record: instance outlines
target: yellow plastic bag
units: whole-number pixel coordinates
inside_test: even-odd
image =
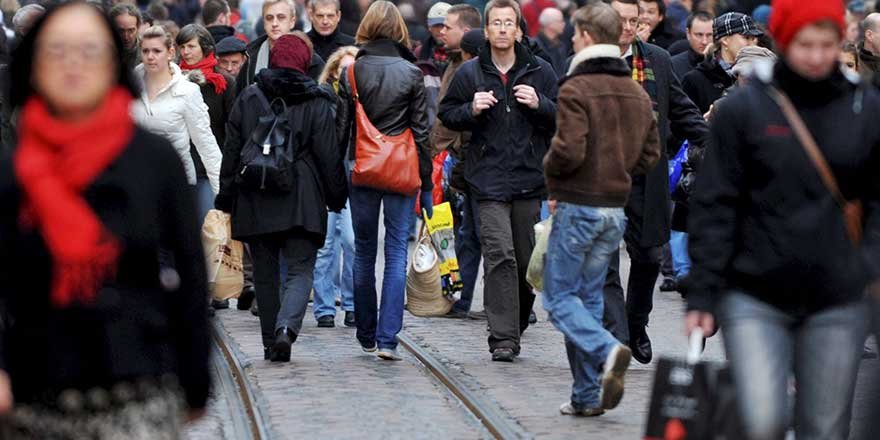
[[[549,236],[552,229],[552,216],[534,226],[536,240],[536,244],[531,255],[527,270],[526,279],[529,284],[537,291],[543,291],[543,277],[545,257],[548,247]]]
[[[452,208],[448,201],[433,207],[433,214],[431,218],[424,217],[425,224],[429,235],[438,255],[440,276],[443,292],[449,301],[455,301],[464,286],[461,279],[459,265],[455,251],[455,240]]]
[[[217,300],[223,300],[231,298],[237,298],[240,294],[244,284],[243,263],[243,247],[242,243],[231,238],[231,216],[221,211],[212,209],[207,214],[202,228],[201,235],[205,256],[209,287],[212,297]]]

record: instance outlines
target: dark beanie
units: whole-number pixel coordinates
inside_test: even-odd
[[[484,29],[473,29],[464,34],[460,44],[461,50],[469,54],[474,57],[479,56],[479,54],[485,45]]]
[[[270,51],[269,64],[269,68],[283,68],[292,69],[305,74],[311,61],[311,51],[306,43],[300,38],[294,35],[287,34],[280,37],[273,45]]]

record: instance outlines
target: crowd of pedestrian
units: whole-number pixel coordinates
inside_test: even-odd
[[[686,302],[685,332],[711,339],[720,328],[738,397],[736,414],[750,439],[780,439],[792,428],[798,438],[847,438],[859,360],[869,356],[872,299],[880,298],[880,127],[871,120],[880,110],[880,16],[872,2],[832,0],[539,0],[394,1],[310,0],[43,1],[20,3],[1,1],[0,82],[3,86],[0,173],[0,310],[0,438],[67,438],[77,432],[104,438],[174,438],[180,427],[175,412],[199,417],[209,390],[207,315],[230,306],[229,300],[210,300],[198,227],[212,208],[229,214],[232,237],[244,243],[244,286],[235,305],[258,316],[266,361],[289,362],[310,302],[318,328],[335,327],[338,306],[360,349],[384,360],[399,360],[397,335],[403,327],[409,253],[418,218],[433,218],[435,200],[446,199],[455,211],[455,246],[464,288],[444,318],[486,320],[492,362],[517,362],[539,293],[550,322],[563,334],[574,386],[561,414],[595,417],[619,405],[631,359],[647,365],[654,357],[649,326],[655,289],[680,292]],[[536,245],[536,223],[553,216],[543,266],[543,292],[536,291],[526,278]],[[482,311],[473,304],[481,261],[485,284]],[[621,247],[629,254],[628,280],[621,280]],[[789,410],[790,378],[796,383],[794,412]],[[379,242],[384,242],[384,267],[376,267]],[[437,157],[449,168],[436,179]]]

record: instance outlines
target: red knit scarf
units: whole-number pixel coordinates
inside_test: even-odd
[[[221,94],[226,90],[227,84],[225,77],[222,74],[215,72],[214,68],[218,63],[214,54],[212,52],[210,55],[204,58],[199,62],[191,66],[181,59],[180,68],[184,71],[201,70],[207,81],[213,85],[216,94]]]
[[[69,122],[56,119],[40,98],[30,97],[22,110],[19,133],[20,141],[14,156],[14,171],[24,192],[20,218],[23,226],[38,228],[52,257],[51,301],[56,307],[63,308],[75,301],[87,304],[93,300],[97,291],[105,281],[114,277],[120,249],[117,239],[108,232],[81,194],[122,152],[133,136],[134,125],[128,113],[132,95],[125,89],[121,87],[111,91],[96,111],[84,120]]]

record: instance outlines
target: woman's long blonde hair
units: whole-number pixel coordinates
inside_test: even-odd
[[[346,46],[338,49],[329,57],[321,74],[318,80],[318,84],[328,83],[332,83],[333,81],[340,80],[337,76],[341,62],[347,56],[356,57],[358,50],[358,48],[354,46]]]
[[[378,0],[371,4],[359,26],[356,35],[356,44],[360,45],[372,41],[382,39],[391,39],[407,47],[411,47],[408,30],[405,22],[399,10],[393,3],[383,0]]]

